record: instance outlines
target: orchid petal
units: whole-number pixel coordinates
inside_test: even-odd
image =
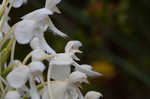
[[[27,3],[27,0],[12,0],[13,2],[13,6],[14,8],[18,8],[22,6],[24,4],[22,3]]]
[[[22,17],[21,19],[30,20],[38,20],[36,21],[41,20],[44,18],[49,15],[52,15],[53,13],[53,12],[45,8],[41,8],[41,9],[36,10]]]
[[[34,61],[29,64],[30,70],[32,72],[39,72],[37,71],[43,72],[45,69],[45,67],[43,63],[38,61]]]
[[[36,32],[35,29],[36,23],[34,21],[30,20],[25,20],[21,21],[17,24],[15,29],[14,32],[16,39],[18,42],[18,43],[22,44],[26,44],[29,43],[29,42],[33,37]]]
[[[29,70],[29,68],[24,65],[22,65],[18,67],[11,71],[7,76],[7,80],[9,85],[14,88],[19,88],[23,86],[26,82],[28,78]]]
[[[68,36],[56,28],[52,22],[50,18],[49,17],[48,23],[49,21],[49,29],[52,30],[53,33],[60,36],[64,37],[68,37]]]
[[[45,8],[50,9],[48,10],[53,10],[51,9],[57,5],[57,4],[61,2],[61,0],[46,0]]]
[[[75,62],[73,62],[74,67],[75,65],[76,70],[77,70],[84,73],[88,76],[92,76],[90,77],[97,76],[102,76],[102,74],[88,69],[86,69],[81,66]]]
[[[56,54],[56,52],[49,46],[44,37],[44,35],[39,35],[39,37],[40,43],[39,41],[40,45],[40,48],[47,52],[52,54]]]
[[[47,54],[41,49],[36,49],[35,51],[34,49],[31,55],[32,55],[32,61],[38,60],[39,59],[48,55],[49,54]]]
[[[54,12],[61,14],[61,12],[58,7],[54,6],[55,7],[51,8],[51,11]]]

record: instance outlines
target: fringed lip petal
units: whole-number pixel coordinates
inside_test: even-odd
[[[19,88],[23,86],[26,82],[28,78],[29,72],[29,68],[26,66],[22,65],[14,69],[8,74],[6,79],[7,79],[9,85],[14,88]]]

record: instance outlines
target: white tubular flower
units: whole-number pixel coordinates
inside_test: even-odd
[[[21,98],[20,94],[16,91],[8,91],[5,97],[3,98],[6,99],[21,99]]]
[[[62,13],[60,11],[56,6],[57,4],[61,2],[61,0],[46,0],[45,7],[46,8],[52,11],[58,13]]]
[[[99,98],[104,96],[100,93],[95,91],[89,91],[85,96],[85,98],[83,99],[101,99]]]
[[[29,74],[29,72],[30,72],[28,67],[24,65],[20,65],[22,66],[19,66],[14,69],[8,74],[6,78],[8,82],[9,85],[14,88],[21,88],[26,82],[28,78]]]
[[[27,0],[12,0],[9,2],[13,3],[13,7],[15,8],[19,8],[20,7],[25,3],[27,3]]]
[[[91,65],[83,64],[84,65],[80,65],[80,67],[75,67],[76,70],[84,73],[88,76],[92,77],[96,76],[100,76],[103,75],[99,73],[92,70],[92,66]]]
[[[53,79],[58,80],[63,80],[67,78],[67,76],[68,78],[71,72],[71,68],[70,66],[72,65],[75,54],[76,53],[80,53],[81,51],[80,52],[79,48],[82,44],[78,41],[69,41],[66,46],[65,49],[65,53],[60,53],[55,55],[54,58],[51,59],[50,64],[52,67],[52,72],[51,74]],[[77,58],[78,57],[74,58],[77,59]]]

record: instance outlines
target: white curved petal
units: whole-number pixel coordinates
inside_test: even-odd
[[[61,14],[61,11],[58,9],[60,8],[58,8],[55,6],[51,8],[51,11],[54,12]]]
[[[81,64],[83,65],[79,65],[84,69],[91,70],[94,68],[90,65],[86,64]]]
[[[64,37],[68,37],[68,36],[56,28],[52,22],[50,18],[49,17],[48,23],[49,21],[49,29],[52,30],[53,33],[60,36]]]
[[[8,91],[5,97],[3,98],[6,99],[21,99],[20,94],[16,91]]]
[[[94,91],[90,91],[85,95],[85,99],[100,99],[98,98],[103,97],[103,95],[99,92]]]
[[[47,52],[51,54],[56,54],[56,53],[48,44],[45,39],[43,35],[39,35],[40,44],[40,48]]]
[[[71,67],[70,66],[66,66],[64,65],[58,66],[54,65],[52,68],[52,70],[51,77],[56,80],[64,80],[69,77],[69,76],[71,72]]]
[[[14,88],[19,88],[23,86],[26,82],[28,78],[29,70],[30,69],[26,66],[22,65],[14,69],[8,74],[6,79],[7,79],[9,85]]]
[[[75,62],[72,64],[75,66],[76,70],[77,70],[84,73],[88,76],[94,77],[95,76],[102,76],[102,74],[88,69],[89,68],[83,68],[83,66],[81,66]]]
[[[23,20],[18,23],[17,24],[15,29],[14,32],[16,39],[18,42],[18,43],[22,44],[26,44],[29,43],[29,42],[33,37],[36,32],[35,30],[36,24],[34,21],[30,20]]]
[[[38,20],[36,21],[44,19],[46,16],[54,14],[52,13],[53,12],[45,8],[40,8],[42,9],[38,9],[32,12],[31,12],[28,14],[22,17],[21,19],[32,20]]]
[[[61,0],[46,0],[45,8],[46,8],[52,11],[52,8],[56,6],[57,4],[61,2]]]
[[[15,2],[13,2],[13,7],[16,8],[18,8],[22,6],[24,4],[22,3],[27,3],[27,0],[11,0]]]
[[[45,69],[45,67],[43,63],[38,61],[34,61],[29,64],[30,70],[32,72],[39,72],[37,71],[43,72]]]

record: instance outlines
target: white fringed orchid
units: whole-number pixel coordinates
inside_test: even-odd
[[[47,43],[44,37],[44,33],[47,29],[49,27],[54,33],[63,37],[66,37],[67,35],[58,30],[53,24],[51,20],[48,15],[51,15],[52,13],[51,11],[45,8],[41,8],[41,9],[36,10],[28,14],[21,18],[24,19],[18,23],[16,27],[14,32],[15,34],[16,39],[18,42],[18,43],[22,44],[26,44],[30,42],[34,37],[38,37],[40,42],[39,41],[40,45],[40,48],[49,53],[54,54],[55,54],[55,52]]]
[[[46,8],[52,11],[52,12],[61,13],[60,11],[56,6],[57,4],[61,2],[61,0],[46,0],[45,7]]]
[[[54,98],[55,99],[76,99],[80,98],[78,99],[83,99],[82,96],[82,95],[79,89],[80,84],[84,82],[87,83],[88,83],[87,77],[84,73],[77,71],[76,71],[72,73],[67,80],[61,81],[55,81],[51,83],[51,88],[52,88],[51,92],[52,90],[52,94]],[[48,97],[48,93],[49,91],[47,89],[47,87],[43,89],[42,99],[51,99]]]
[[[101,99],[99,98],[104,96],[101,94],[101,93],[93,91],[89,91],[85,96],[85,98],[83,99]]]
[[[29,73],[30,71],[28,67],[24,65],[21,65],[15,68],[8,74],[6,79],[7,79],[9,85],[13,88],[19,88],[23,87],[28,79]]]
[[[21,99],[21,98],[20,94],[16,91],[8,91],[5,97],[3,98],[6,99]]]
[[[79,60],[75,55],[75,53],[81,53],[81,50],[80,52],[79,47],[83,46],[82,45],[80,41],[69,41],[66,46],[65,49],[65,53],[59,53],[54,56],[54,58],[52,58],[50,62],[50,66],[52,66],[51,69],[52,67],[52,72],[51,74],[53,79],[58,80],[63,80],[67,78],[67,76],[68,78],[71,72],[71,68],[70,66],[72,65],[73,61],[73,59],[78,60]]]
[[[40,25],[42,25],[39,27],[43,28],[41,26],[43,25],[44,28],[44,26],[50,28],[48,29],[52,30],[53,33],[60,36],[65,37],[67,37],[67,35],[58,30],[54,25],[52,21],[48,15],[52,15],[54,13],[52,11],[47,9],[48,8],[42,8],[37,10],[36,10],[22,17],[22,19],[27,20],[33,20],[37,22],[38,20],[39,24]]]
[[[84,73],[88,76],[92,77],[97,76],[101,76],[102,74],[94,71],[92,70],[92,66],[91,65],[83,64],[81,65],[79,66],[81,67],[77,67],[75,68],[76,70]]]

